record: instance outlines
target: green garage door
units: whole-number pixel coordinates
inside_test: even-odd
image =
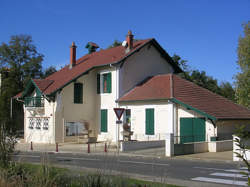
[[[180,118],[180,143],[194,142],[198,142],[205,141],[205,119],[203,118]]]

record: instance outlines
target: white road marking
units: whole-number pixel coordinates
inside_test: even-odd
[[[41,156],[29,155],[15,155],[13,156],[22,157],[26,157],[37,158]]]
[[[225,169],[214,168],[200,167],[194,167],[192,168],[201,169],[212,170],[216,170],[225,171]]]
[[[248,173],[248,171],[247,170],[243,170],[231,169],[227,169],[229,170],[225,170],[223,171],[230,172],[239,173],[243,172]]]
[[[240,169],[245,170],[249,169],[246,167],[241,167]]]
[[[236,185],[247,186],[247,182],[245,181],[238,181],[223,179],[214,178],[200,177],[195,177],[197,178],[193,178],[191,179],[195,181],[210,182],[216,183],[227,184]]]
[[[83,160],[96,161],[100,160],[101,159],[89,158],[80,158],[66,157],[57,157],[55,158],[63,159],[76,160]]]
[[[118,162],[124,163],[128,163],[139,164],[152,165],[166,166],[170,165],[168,164],[154,163],[143,162],[133,161],[120,161]]]
[[[234,173],[222,173],[216,172],[209,175],[216,176],[228,177],[237,178],[245,178],[246,180],[247,176],[246,175]]]

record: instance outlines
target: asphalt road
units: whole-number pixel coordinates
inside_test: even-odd
[[[202,161],[182,159],[156,158],[137,157],[110,155],[77,154],[61,153],[47,153],[47,154],[35,152],[20,152],[12,157],[14,158],[12,159],[24,162],[41,163],[41,160],[45,159],[50,163],[74,169],[92,168],[109,173],[126,174],[133,177],[149,179],[153,181],[163,181],[174,184],[188,186],[238,186],[245,185],[247,179],[239,173],[247,169],[234,162],[222,162]]]

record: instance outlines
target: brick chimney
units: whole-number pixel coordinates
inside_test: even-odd
[[[70,69],[75,66],[76,62],[76,49],[77,47],[73,41],[72,44],[70,47],[70,66],[69,67]]]
[[[127,48],[129,51],[133,49],[133,38],[134,34],[133,36],[131,30],[129,30],[127,35],[126,38],[127,44]]]

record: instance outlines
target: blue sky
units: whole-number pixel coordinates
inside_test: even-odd
[[[175,53],[187,60],[189,65],[193,68],[206,71],[208,75],[212,76],[220,81],[226,81],[233,82],[232,78],[237,72],[237,48],[239,36],[243,34],[242,23],[247,22],[250,18],[250,0],[148,0],[98,0],[94,1],[72,0],[7,0],[0,0],[0,43],[9,41],[11,35],[22,34],[27,34],[31,35],[39,52],[45,55],[43,66],[46,67],[53,65],[57,67],[63,66],[69,62],[69,45],[75,40],[77,47],[77,57],[80,57],[87,53],[85,46],[88,41],[92,41],[98,44],[101,48],[105,48],[116,39],[122,41],[124,40],[127,32],[130,28],[137,39],[155,38],[160,44],[171,56]]]

